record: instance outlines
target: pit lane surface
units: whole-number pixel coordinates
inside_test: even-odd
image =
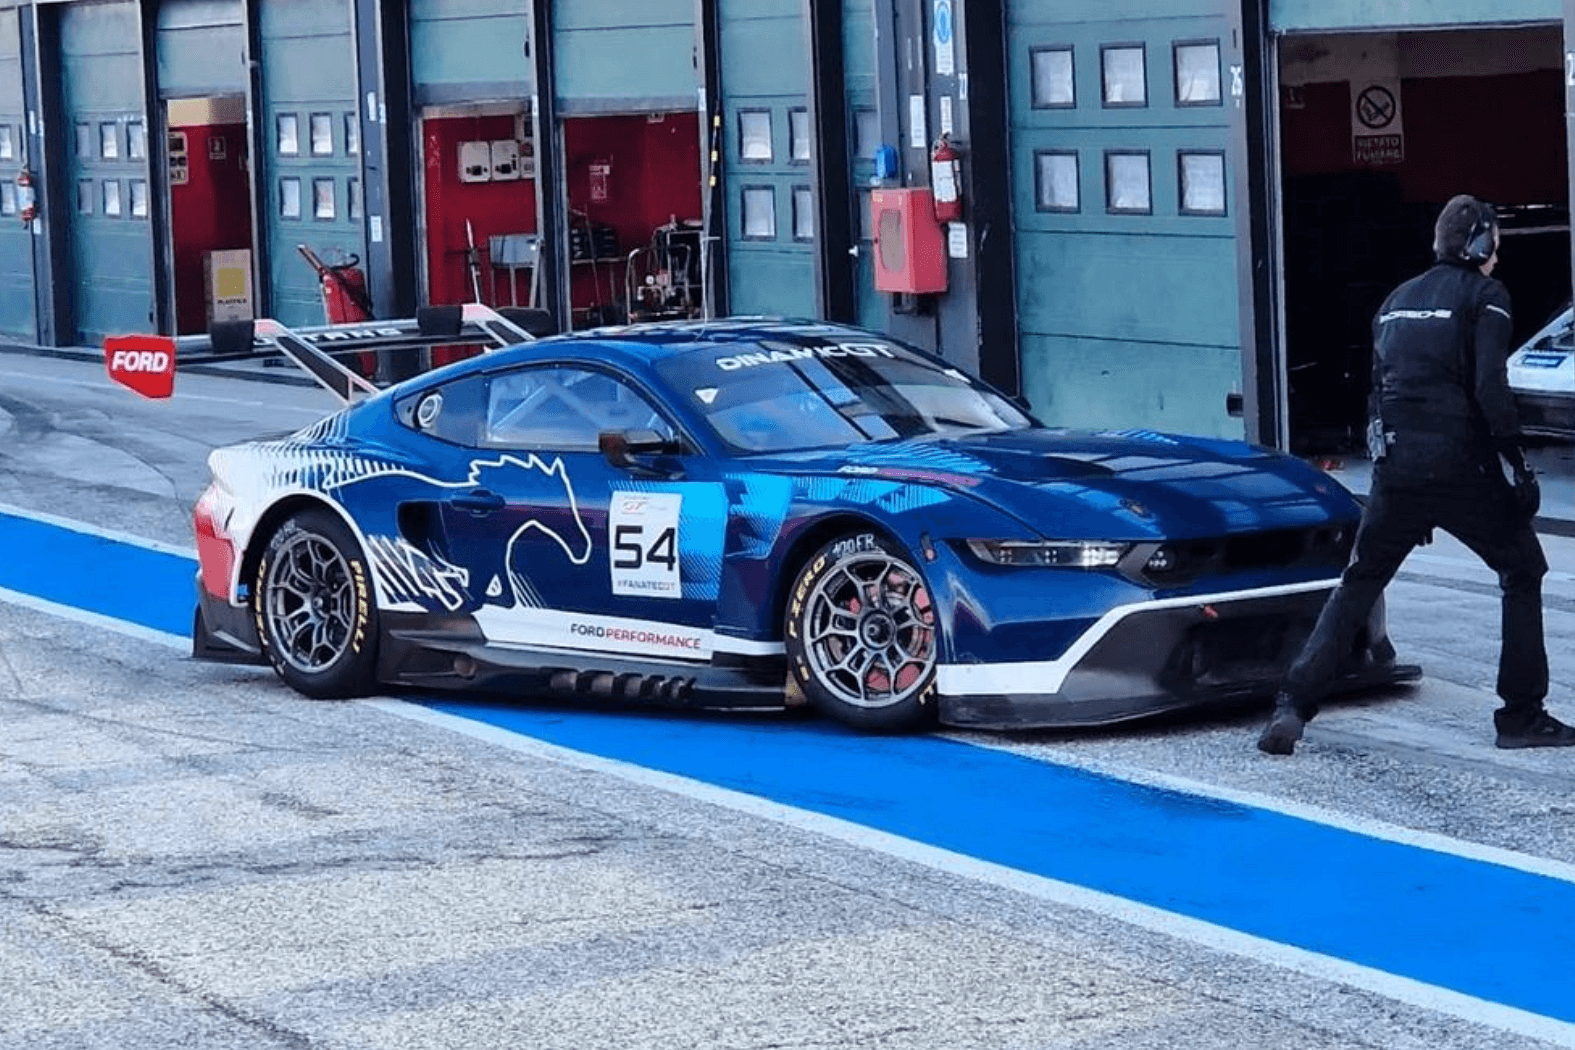
[[[309,704],[258,673],[174,661],[165,647],[13,605],[0,612],[0,643],[17,669],[0,754],[6,756],[0,906],[22,914],[21,973],[69,956],[73,980],[0,985],[0,1031],[21,1016],[29,1045],[79,1045],[93,1016],[106,1018],[120,1045],[167,1045],[195,1025],[237,1045],[495,1045],[529,1035],[532,1045],[1290,1046],[1527,1045],[1532,1035],[1568,1042],[1568,903],[1572,805],[1567,755],[1495,752],[1485,746],[1497,603],[1459,553],[1435,548],[1395,588],[1392,616],[1403,656],[1422,659],[1434,677],[1416,694],[1349,705],[1317,722],[1297,759],[1276,763],[1250,750],[1254,720],[1197,721],[1100,734],[869,741],[816,724],[466,706],[464,715],[511,721],[516,732],[475,740],[361,705]],[[141,406],[29,358],[0,388],[33,412],[27,442],[0,435],[0,485],[58,515],[183,546],[188,506],[204,482],[195,449],[310,420],[241,419],[200,406]],[[1384,954],[1371,974],[1333,968],[1310,980],[1273,947],[1355,939]],[[1549,587],[1556,680],[1568,687],[1572,591],[1567,573]],[[57,446],[100,436],[105,449],[164,450],[104,472]],[[79,550],[73,605],[115,601],[111,577]],[[110,1006],[81,1015],[84,989],[122,990],[141,981],[152,990],[149,1011]],[[167,570],[189,594],[190,565],[166,549],[150,553],[149,579]],[[53,579],[35,556],[7,562],[12,583]],[[273,388],[231,383],[205,397],[290,399]],[[124,573],[140,557],[84,535]],[[1270,922],[1245,945],[1209,933],[1248,924]],[[1383,982],[1427,964],[1418,988]],[[41,527],[10,514],[10,529]]]

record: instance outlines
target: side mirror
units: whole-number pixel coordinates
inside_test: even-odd
[[[676,453],[682,450],[678,442],[649,430],[609,430],[600,432],[598,440],[599,450],[611,465],[618,468],[649,474],[660,474],[665,476],[667,472],[655,470],[651,464],[641,461],[641,457],[650,457]]]

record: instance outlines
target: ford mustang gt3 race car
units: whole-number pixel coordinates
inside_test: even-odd
[[[313,697],[348,697],[391,685],[738,709],[810,703],[854,727],[893,731],[935,720],[955,726],[1020,727],[1101,724],[1194,704],[1271,695],[1347,561],[1360,506],[1336,481],[1294,458],[1238,442],[1135,432],[1074,432],[1041,426],[1010,399],[938,359],[881,336],[831,324],[729,320],[639,326],[530,341],[447,366],[372,394],[342,381],[350,406],[296,435],[212,452],[212,484],[194,510],[200,565],[195,645],[199,657],[267,660],[294,689]],[[1408,680],[1419,672],[1395,664],[1380,607],[1347,656],[1345,686]]]

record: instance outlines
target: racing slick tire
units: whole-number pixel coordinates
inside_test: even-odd
[[[316,699],[348,698],[371,693],[376,683],[377,612],[371,595],[369,567],[355,537],[344,523],[327,510],[307,509],[288,519],[270,539],[256,572],[252,602],[258,637],[273,668],[286,683],[299,692]]]
[[[842,536],[821,548],[802,567],[789,593],[784,628],[786,653],[793,678],[818,711],[857,729],[884,732],[908,731],[933,721],[936,705],[937,628],[935,612],[927,586],[907,555],[891,542],[871,531]]]

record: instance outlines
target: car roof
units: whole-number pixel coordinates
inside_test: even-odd
[[[475,370],[563,355],[594,358],[624,364],[649,363],[703,348],[756,343],[766,339],[798,345],[818,345],[830,338],[888,339],[881,335],[850,326],[818,321],[769,318],[730,318],[721,320],[659,322],[601,328],[547,337],[467,361]]]

